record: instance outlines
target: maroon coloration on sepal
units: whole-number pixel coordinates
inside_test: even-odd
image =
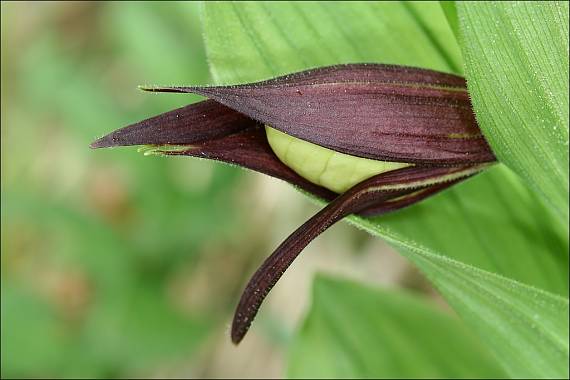
[[[206,141],[228,135],[257,125],[256,121],[213,100],[206,100],[176,109],[142,121],[117,130],[93,142],[90,146],[94,148],[101,148],[117,146],[144,145],[166,145],[170,144],[181,145]]]
[[[239,132],[190,146],[187,150],[175,151],[158,151],[168,155],[185,155],[209,159],[237,165],[252,170],[283,180],[301,189],[327,201],[334,199],[338,195],[321,186],[315,184],[302,177],[280,161],[274,153],[268,143],[264,127],[257,125]]]
[[[306,180],[280,161],[269,146],[263,125],[223,105],[211,100],[206,100],[164,113],[117,130],[91,143],[92,148],[139,145],[165,145],[188,146],[185,150],[168,151],[157,148],[157,152],[167,155],[185,155],[215,160],[244,167],[288,182],[301,189],[327,201],[334,199],[338,195],[329,190]]]
[[[492,162],[495,158],[479,129],[474,116],[464,79],[458,76],[424,69],[376,64],[348,64],[317,69],[256,83],[231,86],[153,87],[143,89],[148,91],[167,92],[189,92],[206,96],[283,132],[309,142],[351,155],[379,160],[424,164],[456,165]]]
[[[469,169],[469,167],[435,168],[410,167],[380,174],[358,184],[346,192],[340,195],[290,235],[264,262],[251,278],[243,293],[234,315],[231,334],[232,340],[235,344],[239,343],[246,334],[264,299],[286,270],[305,247],[315,238],[338,221],[350,214],[359,213],[367,213],[373,210],[375,214],[385,213],[408,206],[437,193],[474,174],[469,172],[464,176],[451,181],[400,190],[380,190],[383,186],[420,182]]]

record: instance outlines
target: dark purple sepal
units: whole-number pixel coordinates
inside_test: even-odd
[[[257,125],[233,134],[191,145],[187,149],[171,151],[157,149],[157,152],[167,155],[183,155],[209,159],[236,165],[283,180],[297,187],[322,199],[329,201],[335,198],[337,194],[321,186],[315,184],[302,177],[280,161],[274,153],[268,143],[264,127]]]
[[[173,144],[178,145],[191,144],[217,138],[231,134],[258,125],[256,121],[240,113],[213,100],[205,100],[158,115],[119,129],[93,142],[90,146],[94,148],[102,148],[118,146],[145,145],[164,145]]]
[[[231,86],[154,87],[142,88],[147,91],[170,92],[191,92],[211,98],[276,129],[309,142],[351,155],[379,160],[424,164],[457,165],[482,163],[496,161],[494,156],[482,135],[476,122],[463,78],[455,75],[425,69],[377,64],[349,64],[309,70],[261,82]]]

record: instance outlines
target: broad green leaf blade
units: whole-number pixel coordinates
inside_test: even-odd
[[[405,64],[453,72],[449,57],[456,57],[457,45],[438,3],[206,3],[203,17],[207,50],[213,75],[218,83],[235,83],[258,80],[320,65],[362,61]],[[379,236],[391,237],[390,242],[413,259],[420,253],[409,254],[408,246],[422,245],[429,253],[428,260],[440,260],[438,267],[445,268],[450,257],[457,260],[458,265],[450,267],[468,277],[473,276],[469,266],[480,268],[489,277],[494,272],[532,286],[563,295],[568,295],[568,242],[565,230],[555,223],[540,202],[505,167],[499,166],[417,206],[372,220],[350,218],[353,223]],[[504,304],[483,302],[487,294],[478,288],[465,289],[463,279],[456,277],[444,277],[438,285],[440,289],[451,289],[444,293],[457,312],[475,328],[485,342],[495,342],[497,332],[505,344],[493,347],[498,359],[506,369],[513,355],[527,356],[529,349],[524,345],[512,345],[519,336],[534,337],[544,352],[557,349],[546,347],[552,343],[523,323],[508,325],[510,315],[503,312]],[[532,376],[543,376],[534,364],[523,362],[517,372]],[[558,356],[539,359],[545,361],[544,373],[561,366]],[[429,275],[434,269],[418,258],[415,263]],[[530,305],[533,314],[542,317],[546,311],[535,305]],[[470,302],[468,307],[451,295],[453,290]],[[551,334],[567,340],[563,331],[553,328]],[[507,327],[499,331],[488,326],[490,322]],[[564,321],[564,312],[553,316],[558,321]],[[444,25],[447,29],[430,29],[430,25]],[[512,286],[528,289],[523,285],[512,281]],[[416,16],[412,17],[409,6],[414,6]],[[423,21],[426,15],[431,16],[429,25]]]
[[[462,378],[498,378],[505,377],[504,373],[467,328],[456,319],[436,309],[419,297],[407,293],[382,291],[347,281],[318,276],[313,284],[313,302],[306,318],[290,351],[288,375],[293,378]],[[437,340],[433,335],[437,330]]]
[[[440,1],[440,4],[448,22],[448,23],[456,38],[459,36],[459,23],[457,13],[457,9],[455,1]]]
[[[423,67],[448,72],[457,72],[461,70],[461,54],[457,45],[447,43],[455,37],[445,21],[438,3],[356,2],[257,2],[233,3],[229,2],[225,4],[206,4],[203,17],[207,52],[213,77],[217,84],[247,82],[314,67],[343,63],[374,62],[389,63]],[[386,38],[395,35],[399,38]]]
[[[569,15],[569,2],[457,2],[462,37],[461,42],[464,55],[469,90],[478,121],[499,159],[520,175],[527,183],[541,194],[560,217],[564,223],[568,224],[569,160],[568,156],[569,96],[569,37],[568,33]]]
[[[514,173],[502,165],[498,165],[484,173],[454,187],[443,194],[406,209],[374,219],[383,232],[396,231],[406,239],[412,239],[425,245],[433,251],[467,264],[567,297],[568,293],[568,251],[567,232],[541,203],[540,199],[529,191]]]
[[[509,375],[516,378],[567,378],[569,373],[568,365],[569,349],[568,339],[569,329],[568,325],[569,311],[568,299],[537,289],[436,254],[418,244],[408,241],[397,235],[383,232],[383,237],[399,248],[401,252],[418,266],[428,277],[450,304],[460,315],[480,336]],[[372,231],[378,231],[377,226],[371,223],[368,228]],[[366,222],[358,223],[362,227]]]

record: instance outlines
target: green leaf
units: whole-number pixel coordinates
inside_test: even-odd
[[[459,34],[459,23],[457,13],[457,9],[455,1],[440,1],[440,4],[445,15],[449,25],[455,36],[457,38]]]
[[[383,230],[382,235],[389,242],[400,248],[400,252],[416,264],[428,277],[450,304],[484,341],[494,354],[496,359],[511,377],[520,378],[549,378],[568,377],[568,358],[569,354],[568,333],[569,304],[567,299],[540,290],[439,255],[416,243],[408,241],[397,235],[391,236]],[[377,225],[370,223],[367,230],[380,232]],[[364,226],[365,222],[358,225]]]
[[[370,220],[353,217],[349,218],[352,223],[388,240],[430,277],[446,297],[450,304],[493,350],[504,368],[513,376],[544,376],[554,373],[561,377],[568,373],[567,361],[568,353],[567,325],[568,302],[553,295],[533,288],[538,288],[566,296],[568,292],[568,242],[565,230],[505,166],[499,166],[414,207]],[[456,72],[461,65],[457,44],[438,3],[206,3],[203,16],[207,51],[213,76],[218,83],[234,83],[258,80],[320,65],[364,61],[404,64]],[[510,307],[521,294],[532,294],[537,298],[523,308]],[[547,355],[528,360],[519,360],[537,354],[554,352],[560,355]],[[549,321],[538,330],[529,321]],[[541,306],[544,298],[557,312]],[[495,273],[505,277],[498,281]],[[440,271],[450,275],[438,276]],[[466,287],[466,278],[472,286]]]
[[[211,72],[217,84],[253,81],[303,69],[340,63],[363,62],[380,62],[424,67],[447,72],[458,72],[461,67],[461,54],[457,45],[447,43],[454,40],[453,34],[447,25],[438,3],[415,3],[327,2],[233,3],[225,4],[206,4],[204,15],[206,46]],[[396,34],[399,38],[386,38]]]
[[[541,203],[540,199],[531,193],[512,172],[502,165],[498,165],[440,195],[409,208],[374,219],[381,235],[396,233],[404,240],[414,240],[421,243],[433,251],[467,264],[567,297],[568,293],[568,244],[566,231]]]
[[[457,320],[437,309],[419,297],[408,293],[382,291],[353,283],[320,276],[313,283],[313,304],[290,351],[288,375],[293,378],[419,378],[503,378],[505,374],[466,327]],[[437,340],[433,335],[437,330]]]
[[[464,55],[469,89],[479,124],[498,158],[516,172],[533,188],[541,194],[566,225],[568,221],[569,161],[568,157],[569,95],[569,36],[568,32],[569,16],[569,2],[458,2],[457,6],[462,36],[460,39]]]

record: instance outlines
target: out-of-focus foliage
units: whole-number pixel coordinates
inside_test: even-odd
[[[317,277],[314,282],[312,306],[292,347],[288,373],[291,378],[502,378],[506,375],[481,344],[459,320],[435,308],[423,299],[410,293],[394,291],[382,291],[347,281],[326,277]]]
[[[197,4],[111,3],[2,3],[2,332],[1,339],[2,377],[117,376],[154,369],[158,364],[187,360],[215,326],[224,323],[235,287],[239,285],[247,243],[230,253],[237,263],[217,266],[219,289],[201,284],[193,269],[203,256],[223,258],[232,241],[238,241],[238,207],[234,199],[240,191],[240,172],[232,168],[194,160],[171,160],[145,157],[131,149],[95,153],[87,147],[91,140],[113,129],[196,100],[193,96],[152,96],[136,90],[141,83],[208,83],[209,75],[202,42]]]

